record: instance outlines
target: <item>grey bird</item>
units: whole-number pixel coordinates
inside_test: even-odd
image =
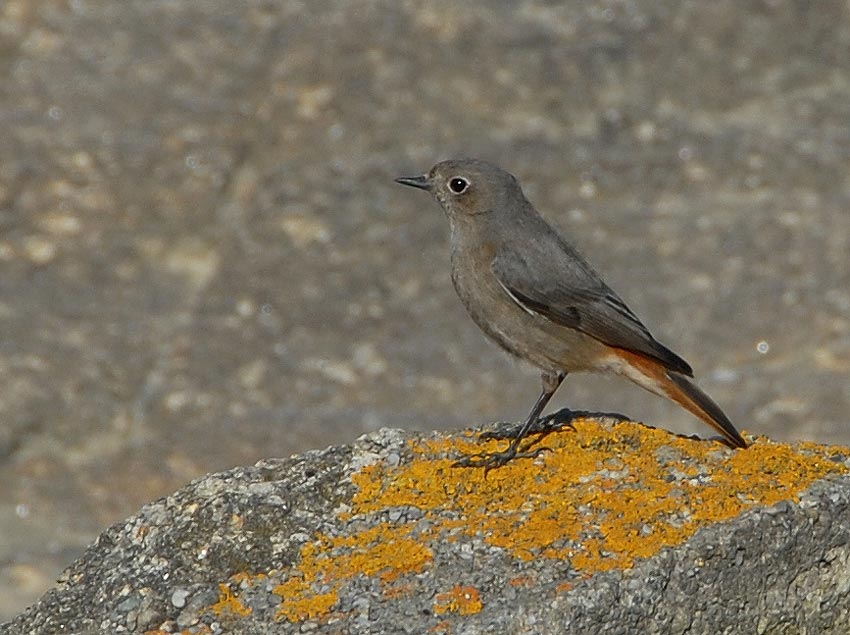
[[[440,204],[449,221],[451,233],[451,275],[454,287],[472,319],[489,337],[508,352],[542,370],[542,391],[524,423],[509,436],[513,438],[505,451],[464,457],[457,465],[490,468],[501,466],[514,458],[537,456],[539,452],[527,452],[521,441],[537,426],[546,425],[540,414],[569,372],[602,372],[620,374],[645,389],[676,402],[720,433],[731,447],[744,448],[748,445],[718,405],[689,379],[694,373],[687,362],[655,339],[637,317],[576,250],[540,215],[526,198],[516,177],[495,165],[474,158],[439,162],[426,175],[396,178],[396,182],[428,191]]]

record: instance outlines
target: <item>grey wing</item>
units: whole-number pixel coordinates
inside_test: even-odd
[[[492,264],[493,271],[502,286],[525,310],[534,312],[559,325],[578,330],[608,345],[630,351],[654,359],[670,370],[692,377],[693,371],[686,361],[655,340],[648,330],[613,290],[609,288],[585,261],[567,245],[558,241],[558,245],[549,245],[550,249],[543,249],[538,245],[520,253],[505,250],[498,254]]]

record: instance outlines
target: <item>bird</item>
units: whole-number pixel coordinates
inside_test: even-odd
[[[516,176],[489,162],[468,158],[440,161],[424,175],[397,177],[397,183],[428,191],[444,210],[450,226],[451,278],[456,291],[472,320],[491,340],[512,355],[531,364],[541,371],[542,390],[525,421],[509,435],[510,443],[504,451],[471,455],[455,463],[462,467],[498,468],[514,459],[538,456],[540,450],[532,452],[522,442],[536,427],[547,424],[540,416],[568,373],[591,372],[621,375],[650,392],[674,401],[720,433],[728,446],[744,449],[747,443],[720,407],[693,382],[693,369],[684,359],[659,342],[620,297],[602,279],[589,263],[528,201]]]

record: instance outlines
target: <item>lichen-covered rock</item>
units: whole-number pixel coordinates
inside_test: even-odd
[[[106,531],[40,602],[1,629],[5,634],[91,632],[286,633],[310,630],[325,633],[726,633],[845,633],[850,625],[850,449],[812,444],[785,445],[758,438],[748,450],[734,451],[713,442],[684,438],[634,423],[585,418],[538,441],[550,451],[488,472],[451,466],[458,454],[493,449],[500,441],[480,441],[468,435],[416,435],[385,429],[356,443],[209,476],[143,508],[136,516]]]

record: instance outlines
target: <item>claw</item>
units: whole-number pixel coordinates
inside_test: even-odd
[[[526,434],[533,434],[542,435],[568,427],[574,431],[573,419],[575,419],[577,413],[565,408],[551,414],[538,418]],[[524,425],[520,423],[504,422],[493,423],[493,429],[483,432],[479,435],[480,439],[492,440],[515,439]]]
[[[538,457],[543,453],[552,450],[547,447],[542,447],[532,451],[531,452],[530,447],[534,443],[525,445],[522,449],[518,449],[517,444],[511,444],[508,449],[502,452],[488,453],[479,453],[465,456],[452,464],[452,467],[484,468],[486,474],[489,470],[501,467],[514,459],[533,459]]]
[[[514,439],[522,426],[515,422],[499,422],[492,424],[493,428],[480,433],[478,438],[486,440],[495,440]]]
[[[484,432],[479,435],[479,439],[511,439],[511,443],[505,451],[492,453],[481,453],[468,455],[453,463],[452,467],[481,467],[485,469],[485,474],[490,470],[503,466],[514,459],[523,458],[536,458],[546,451],[552,451],[547,447],[541,447],[535,450],[530,449],[540,442],[543,437],[553,431],[567,427],[575,430],[572,422],[576,414],[565,408],[552,414],[543,417],[539,417],[529,426],[522,424],[518,425],[502,422],[495,424],[495,429]],[[523,442],[529,435],[537,435],[532,439]]]

